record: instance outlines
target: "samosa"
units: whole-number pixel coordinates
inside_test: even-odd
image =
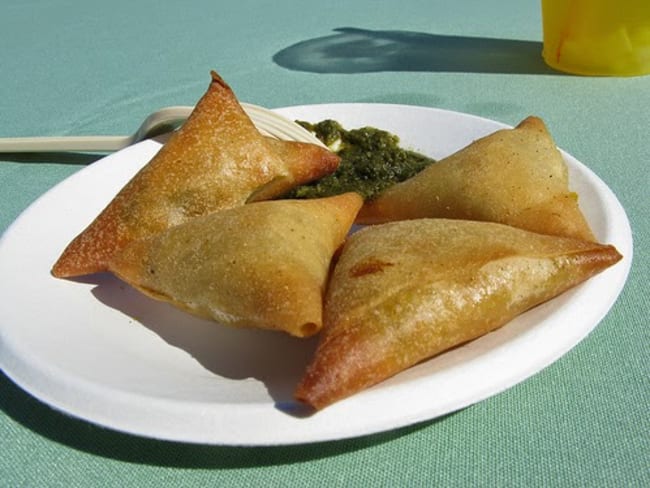
[[[290,187],[297,186],[314,181],[333,172],[338,168],[341,158],[336,154],[323,146],[312,143],[299,141],[276,139],[269,136],[265,138],[267,142],[278,155],[286,165],[291,177]],[[275,197],[278,191],[276,187],[273,192]],[[257,195],[259,201],[260,195]]]
[[[360,223],[376,223],[417,218],[446,218],[488,221],[506,224],[540,233],[594,240],[592,232],[578,204],[578,195],[569,189],[569,178],[566,163],[542,120],[532,116],[525,119],[515,129],[502,129],[475,141],[464,148],[426,168],[412,178],[388,188],[375,198],[366,202],[358,217]]]
[[[363,201],[357,193],[347,193],[333,197],[309,200],[278,200],[252,203],[197,218],[152,237],[132,242],[109,263],[110,270],[125,281],[153,298],[169,302],[191,313],[229,325],[281,330],[298,337],[312,336],[322,328],[323,297],[333,255],[343,242]]]
[[[558,295],[617,262],[621,257],[614,247],[577,239],[544,235],[496,223],[441,219],[415,219],[371,226],[352,234],[342,249],[330,281],[324,307],[324,325],[315,355],[295,393],[296,398],[319,409],[382,381],[419,362],[499,328],[523,312]]]
[[[52,274],[57,277],[72,277],[106,270],[107,262],[129,242],[156,234],[170,227],[211,212],[277,196],[294,186],[335,171],[340,159],[325,148],[310,144],[275,141],[261,135],[240,104],[232,90],[218,74],[211,72],[212,80],[207,91],[199,101],[185,124],[171,136],[159,151],[124,187],[93,222],[69,244],[53,267]]]

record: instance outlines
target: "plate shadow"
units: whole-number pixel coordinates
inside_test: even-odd
[[[185,351],[208,371],[224,378],[235,380],[254,379],[262,383],[273,400],[277,409],[289,415],[301,417],[310,414],[293,399],[293,391],[312,356],[316,346],[317,338],[299,339],[277,331],[231,327],[191,315],[166,303],[151,299],[108,273],[94,276],[95,282],[92,291],[93,296],[107,306],[117,310],[129,317],[136,317],[138,323],[150,330],[171,346]]]

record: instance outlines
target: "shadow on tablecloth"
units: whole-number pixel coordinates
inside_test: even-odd
[[[29,163],[36,164],[40,163],[47,164],[52,163],[57,164],[82,165],[88,165],[106,156],[104,153],[75,152],[71,151],[59,152],[53,152],[44,151],[42,152],[8,153],[1,154],[3,161],[7,161],[19,163]]]
[[[0,371],[0,409],[14,421],[48,440],[89,454],[131,463],[194,469],[236,469],[289,464],[331,457],[394,441],[408,435],[417,435],[419,431],[444,419],[444,417],[392,431],[347,440],[281,447],[235,447],[198,445],[156,440],[134,436],[106,429],[66,415],[55,410],[28,395]]]
[[[454,72],[506,73],[519,74],[561,74],[546,66],[541,56],[542,42],[532,41],[444,35],[396,30],[371,30],[356,28],[345,27],[334,29],[336,34],[302,41],[283,49],[273,56],[274,63],[291,70],[321,73],[356,73],[390,71]]]

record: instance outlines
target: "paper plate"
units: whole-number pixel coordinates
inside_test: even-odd
[[[449,413],[491,396],[533,375],[566,353],[596,326],[614,303],[626,279],[632,256],[632,237],[626,214],[614,194],[591,170],[566,153],[572,188],[579,193],[581,206],[599,240],[614,244],[625,257],[621,262],[569,292],[526,313],[499,330],[407,370],[385,382],[312,415],[292,400],[292,392],[314,349],[315,339],[300,340],[272,332],[234,329],[193,317],[164,304],[148,299],[108,274],[90,276],[76,281],[52,278],[50,268],[66,245],[99,213],[131,176],[153,156],[161,144],[147,140],[109,156],[74,174],[38,199],[7,229],[0,242],[0,365],[7,376],[38,399],[68,414],[113,429],[147,437],[194,443],[230,445],[266,445],[293,444],[348,438],[394,429]],[[332,117],[348,128],[368,125],[386,129],[400,136],[402,144],[438,159],[505,125],[466,114],[421,107],[378,104],[331,104],[282,108],[277,111],[289,118],[316,121]]]

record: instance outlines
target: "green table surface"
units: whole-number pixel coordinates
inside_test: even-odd
[[[270,107],[329,102],[381,102],[429,106],[470,113],[513,125],[531,113],[545,119],[558,145],[589,166],[618,195],[633,228],[635,255],[628,282],[611,311],[585,340],[542,372],[500,394],[445,417],[388,432],[353,439],[285,447],[238,447],[193,445],[148,439],[108,430],[54,411],[15,385],[6,375],[0,373],[0,486],[351,486],[650,486],[648,274],[650,159],[650,77],[608,78],[569,76],[547,69],[541,58],[541,16],[538,2],[513,0],[330,1],[292,0],[269,2],[242,0],[232,3],[212,1],[167,2],[114,0],[110,2],[2,0],[0,14],[0,136],[131,134],[147,113],[164,106],[194,104],[206,87],[209,69],[216,69],[234,88],[241,100]],[[81,154],[0,155],[0,228],[4,230],[40,195],[97,157]],[[1,307],[13,306],[0,297]]]

